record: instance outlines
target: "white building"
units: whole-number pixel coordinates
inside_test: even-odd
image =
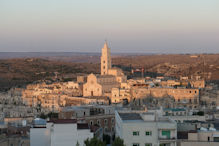
[[[56,120],[52,122],[49,122],[45,124],[45,121],[41,119],[37,119],[35,125],[34,123],[34,127],[30,129],[30,142],[31,146],[75,146],[78,142],[80,146],[84,146],[84,141],[89,138],[89,139],[94,137],[94,132],[93,134],[87,124],[83,123],[77,123],[76,120],[69,119],[63,120]]]
[[[125,145],[128,146],[176,146],[177,132],[177,127],[176,122],[167,118],[162,117],[158,117],[153,113],[145,113],[117,112],[117,110],[115,114],[116,122],[116,136],[119,137],[124,140]]]

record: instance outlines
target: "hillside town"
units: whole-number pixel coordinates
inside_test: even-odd
[[[100,74],[91,73],[77,76],[77,80],[62,82],[58,80],[53,82],[45,80],[27,85],[25,88],[12,88],[6,92],[0,93],[0,146],[42,146],[85,146],[85,141],[95,137],[109,145],[112,145],[116,138],[120,138],[126,146],[205,146],[209,145],[214,146],[219,146],[219,88],[217,84],[213,82],[207,81],[202,76],[182,76],[179,78],[175,78],[168,76],[155,76],[157,77],[145,76],[128,78],[121,68],[116,67],[112,67],[111,51],[106,41],[102,49]]]

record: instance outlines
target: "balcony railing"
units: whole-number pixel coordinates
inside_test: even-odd
[[[160,137],[157,139],[162,140],[176,140],[176,138],[174,137]]]

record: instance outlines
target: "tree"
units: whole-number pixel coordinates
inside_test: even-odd
[[[118,137],[117,136],[112,144],[112,146],[125,146],[124,141]]]
[[[45,119],[48,117],[48,116],[43,113],[41,113],[40,116],[40,118]]]
[[[95,136],[94,138],[85,140],[84,142],[86,146],[106,146],[106,144],[100,140],[98,140]]]
[[[49,112],[47,116],[51,119],[52,118],[55,119],[53,118],[57,119],[58,117],[58,113],[53,112],[50,112],[50,114]]]
[[[198,113],[197,111],[197,115],[202,116],[204,116],[204,112],[203,111],[199,111]]]
[[[111,137],[108,135],[103,134],[103,140],[106,144],[110,144]]]
[[[77,140],[76,146],[80,146],[79,142]]]

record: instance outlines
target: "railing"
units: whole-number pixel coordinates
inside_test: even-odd
[[[176,140],[176,138],[174,137],[160,137],[157,139],[162,140]]]

